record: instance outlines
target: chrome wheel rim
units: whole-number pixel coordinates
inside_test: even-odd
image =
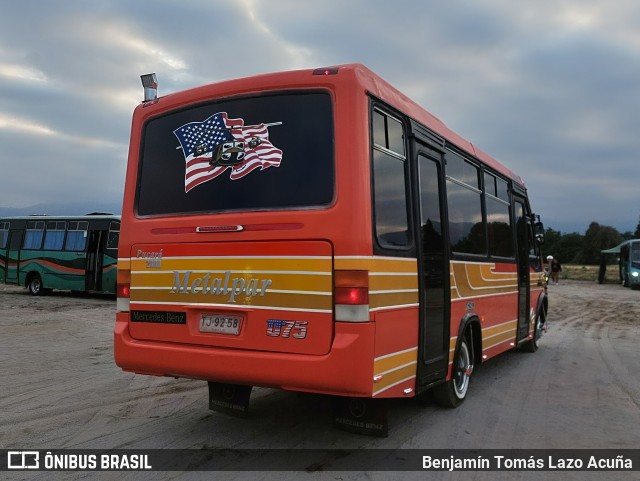
[[[455,376],[453,384],[455,393],[459,400],[465,397],[468,387],[470,377],[473,367],[471,364],[469,352],[466,342],[461,343],[456,366]]]

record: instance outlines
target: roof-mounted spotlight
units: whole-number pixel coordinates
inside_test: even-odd
[[[154,73],[149,74],[141,75],[141,80],[144,90],[144,102],[152,101],[157,100],[157,90],[158,86],[156,74]]]

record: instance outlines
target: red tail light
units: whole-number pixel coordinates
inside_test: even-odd
[[[130,285],[128,284],[118,284],[117,287],[117,297],[122,298],[129,298],[130,296]]]
[[[369,290],[368,271],[341,271],[339,270],[334,272],[334,278],[335,288],[334,295],[335,317],[336,321],[363,322],[369,321]]]
[[[116,288],[116,307],[117,311],[122,312],[128,312],[130,309],[130,295],[131,291],[130,284],[130,275],[129,271],[118,271],[118,281]]]
[[[335,271],[335,304],[359,305],[368,304],[369,300],[368,291],[368,271]]]
[[[353,305],[357,305],[368,304],[368,289],[364,288],[352,287],[345,287],[343,288],[337,288],[336,290],[335,303],[338,304]]]

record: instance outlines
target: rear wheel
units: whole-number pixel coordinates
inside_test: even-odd
[[[450,380],[433,388],[433,395],[436,402],[445,407],[454,408],[460,405],[466,397],[469,385],[470,378],[474,368],[472,352],[466,336],[462,338],[454,359],[452,376]]]
[[[29,291],[32,295],[37,296],[41,295],[44,291],[41,278],[38,274],[34,274],[30,279],[27,286]]]

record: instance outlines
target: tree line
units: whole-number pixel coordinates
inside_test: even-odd
[[[550,228],[545,229],[545,241],[542,247],[544,257],[551,255],[560,260],[561,263],[574,264],[599,265],[601,257],[601,250],[608,249],[617,245],[626,240],[640,238],[640,219],[634,233],[630,231],[621,233],[613,227],[601,225],[596,222],[592,222],[584,234],[574,233],[562,233]]]

